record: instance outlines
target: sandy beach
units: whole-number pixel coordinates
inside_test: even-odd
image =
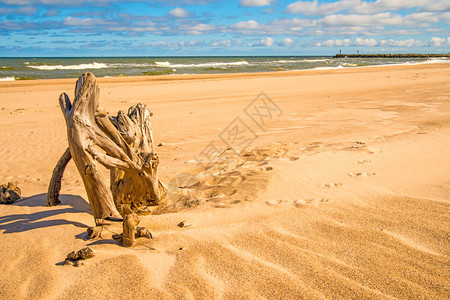
[[[46,207],[46,193],[53,169],[68,145],[66,127],[58,102],[59,95],[64,91],[72,97],[76,79],[35,80],[0,82],[0,183],[17,182],[24,198],[13,204],[0,206],[0,299],[9,299],[407,299],[449,299],[450,221],[450,63],[243,74],[184,75],[97,78],[101,90],[100,103],[112,115],[142,101],[153,112],[152,127],[160,161],[159,172],[161,181],[169,187],[169,200],[151,215],[141,216],[141,224],[152,232],[154,239],[141,238],[133,249],[122,247],[111,235],[121,232],[121,226],[105,226],[100,239],[87,239],[86,229],[94,222],[83,184],[73,162],[69,163],[62,180],[61,205]],[[95,256],[79,267],[62,265],[68,253],[87,246],[95,250]],[[184,180],[192,181],[191,187],[180,192],[177,185]],[[204,159],[212,151],[219,153],[214,161]],[[207,171],[198,162],[213,164]],[[180,221],[188,226],[179,228]]]

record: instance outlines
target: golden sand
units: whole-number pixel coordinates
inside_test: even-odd
[[[145,103],[153,113],[152,126],[159,156],[161,181],[173,187],[173,181],[194,174],[192,188],[182,194],[172,193],[170,203],[156,215],[141,217],[141,225],[151,229],[154,240],[139,239],[140,244],[130,249],[121,246],[110,236],[121,227],[106,227],[100,240],[86,240],[86,227],[95,225],[84,189],[73,163],[69,163],[62,184],[61,206],[45,207],[47,189],[53,168],[67,146],[66,127],[57,102],[60,92],[73,93],[75,79],[0,82],[0,184],[16,180],[25,198],[14,204],[0,206],[0,299],[89,299],[127,298],[132,299],[281,299],[374,298],[445,299],[449,296],[450,120],[450,63],[408,66],[395,66],[250,74],[184,75],[153,77],[99,78],[102,106],[113,114],[139,102]],[[81,267],[62,266],[67,253],[90,245],[96,255]],[[231,145],[239,152],[224,151],[208,172],[201,169],[196,161],[213,146],[220,152]],[[230,136],[239,128],[248,135],[239,143]],[[272,110],[262,107],[261,92],[271,99]],[[252,114],[257,103],[261,115]],[[182,221],[189,226],[181,228],[176,225]]]

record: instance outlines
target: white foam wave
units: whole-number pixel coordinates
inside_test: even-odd
[[[156,67],[173,68],[200,68],[217,67],[238,66],[244,65],[248,65],[250,64],[246,61],[230,62],[213,62],[209,63],[189,64],[173,64],[167,61],[163,61],[165,62],[155,62]]]
[[[446,63],[450,62],[450,60],[449,59],[444,57],[439,57],[441,58],[431,58],[423,62],[425,64],[442,63]]]
[[[316,67],[312,69],[315,70],[328,70],[337,69],[341,69],[345,67],[343,65],[339,65],[335,67]]]
[[[95,63],[88,64],[68,65],[27,65],[27,67],[42,70],[66,70],[87,69],[95,69],[108,68],[107,64],[94,62]]]
[[[4,78],[0,78],[0,81],[15,81],[15,78],[13,77],[2,77]]]
[[[271,62],[273,63],[302,63],[306,62],[306,63],[323,62],[328,60],[326,59],[303,59],[299,60],[279,60]]]
[[[114,68],[128,67],[137,68],[142,68],[151,66],[155,66],[153,64],[145,63],[112,63],[107,65],[109,66],[107,67]]]

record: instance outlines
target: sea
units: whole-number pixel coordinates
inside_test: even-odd
[[[0,81],[67,78],[75,78],[79,76],[85,71],[91,71],[98,77],[139,76],[148,76],[182,74],[244,73],[298,70],[352,68],[364,66],[372,66],[402,64],[420,64],[450,62],[449,58],[334,58],[330,56],[213,56],[207,57],[36,57],[0,58]]]

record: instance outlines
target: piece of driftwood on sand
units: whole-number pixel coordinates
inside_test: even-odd
[[[100,223],[105,219],[121,219],[123,215],[121,211],[122,205],[126,205],[135,210],[141,210],[151,205],[158,205],[165,196],[167,191],[158,178],[158,166],[159,160],[154,148],[150,119],[151,115],[145,104],[140,103],[129,108],[127,113],[119,111],[116,117],[109,116],[99,104],[99,88],[95,77],[92,73],[86,72],[78,78],[75,88],[75,97],[72,102],[66,93],[60,95],[59,101],[67,126],[68,148],[60,159],[54,170],[50,185],[46,204],[50,206],[60,204],[59,195],[63,173],[68,162],[73,159],[85,187],[89,201],[96,223]],[[98,167],[99,163],[110,170],[111,183],[109,189],[102,173]]]

